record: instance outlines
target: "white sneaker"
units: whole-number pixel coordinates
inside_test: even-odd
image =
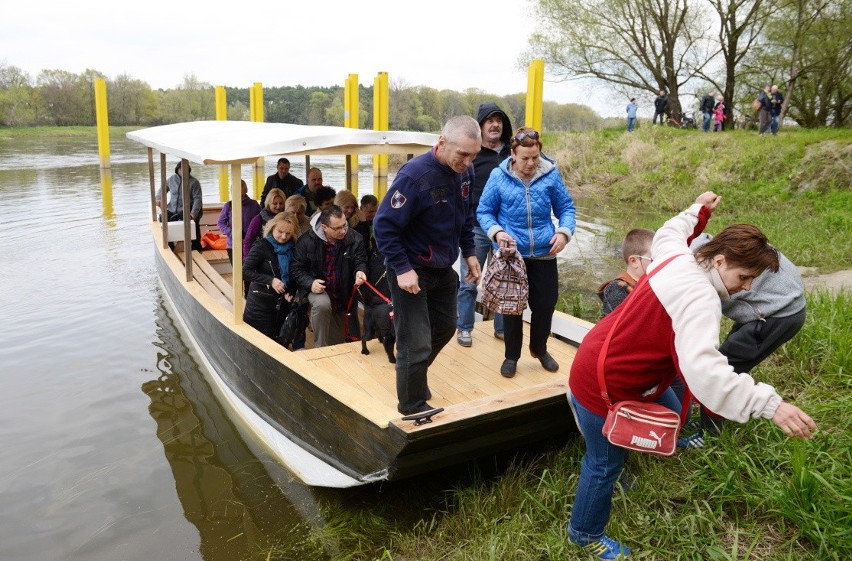
[[[458,332],[457,340],[458,344],[464,347],[472,347],[472,341],[471,332],[462,330]]]

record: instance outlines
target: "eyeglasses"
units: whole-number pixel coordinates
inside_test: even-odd
[[[643,260],[653,261],[653,259],[649,257],[641,255],[634,255],[634,257],[636,257],[640,259],[641,260],[645,259]]]
[[[335,227],[329,225],[323,224],[323,226],[333,231],[340,232],[341,232],[345,231],[348,227],[348,223],[344,222],[341,226]]]
[[[529,139],[535,140],[539,137],[538,133],[534,130],[527,131],[521,132],[514,136],[514,140],[520,143],[526,138],[531,138]]]

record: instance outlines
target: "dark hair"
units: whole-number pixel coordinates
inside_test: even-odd
[[[655,232],[651,230],[642,228],[638,228],[632,230],[627,233],[622,244],[622,249],[623,257],[626,262],[631,255],[642,255],[649,251]]]
[[[323,202],[327,200],[333,200],[336,195],[336,191],[332,187],[326,186],[320,186],[314,194],[313,198],[314,206],[317,207]]]
[[[778,251],[768,243],[768,239],[762,231],[754,225],[746,224],[734,224],[727,227],[705,244],[695,251],[696,260],[700,263],[709,263],[715,255],[723,255],[730,266],[743,267],[758,275],[767,269],[777,273],[779,266]]]
[[[361,207],[374,204],[378,205],[378,201],[377,197],[371,194],[366,194],[361,198],[360,203]]]
[[[539,133],[534,129],[530,127],[521,127],[516,130],[511,139],[511,150],[513,151],[520,146],[528,147],[537,146],[541,151],[542,145]]]
[[[175,171],[176,175],[181,173],[182,162],[178,162],[175,167]],[[187,165],[187,172],[191,174],[191,167],[188,162]]]
[[[290,163],[289,159],[285,157],[282,157],[278,159],[276,166],[281,164],[284,163],[288,165],[290,165]]]
[[[332,217],[341,218],[345,218],[344,214],[342,210],[339,206],[332,204],[324,209],[320,212],[319,221],[322,224],[328,226]]]

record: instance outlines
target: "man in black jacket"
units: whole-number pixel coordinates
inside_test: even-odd
[[[301,235],[295,245],[290,275],[301,291],[306,292],[311,306],[311,322],[316,348],[345,342],[344,329],[347,307],[355,285],[362,285],[367,278],[367,264],[366,253],[361,235],[353,230],[349,230],[343,211],[337,205],[331,205],[311,218],[311,230]]]
[[[659,124],[663,125],[666,124],[666,119],[669,112],[669,100],[665,90],[660,90],[659,94],[654,101],[655,109],[654,117],[652,123],[657,124],[657,118],[659,115]]]
[[[477,117],[482,133],[481,149],[474,160],[474,182],[472,192],[472,206],[474,210],[474,216],[485,185],[493,169],[510,155],[511,140],[513,132],[508,115],[493,102],[480,104]],[[472,346],[472,332],[475,316],[475,308],[478,289],[476,283],[469,283],[464,280],[467,273],[466,263],[463,258],[460,262],[460,280],[457,298],[458,304],[457,343],[466,347]],[[476,221],[473,228],[476,247],[476,256],[481,269],[492,246],[491,241]],[[497,313],[494,319],[494,335],[500,339],[503,335],[503,316]]]

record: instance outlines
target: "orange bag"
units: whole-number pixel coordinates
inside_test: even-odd
[[[201,239],[201,244],[203,248],[221,250],[227,249],[227,238],[211,232],[206,232]]]

